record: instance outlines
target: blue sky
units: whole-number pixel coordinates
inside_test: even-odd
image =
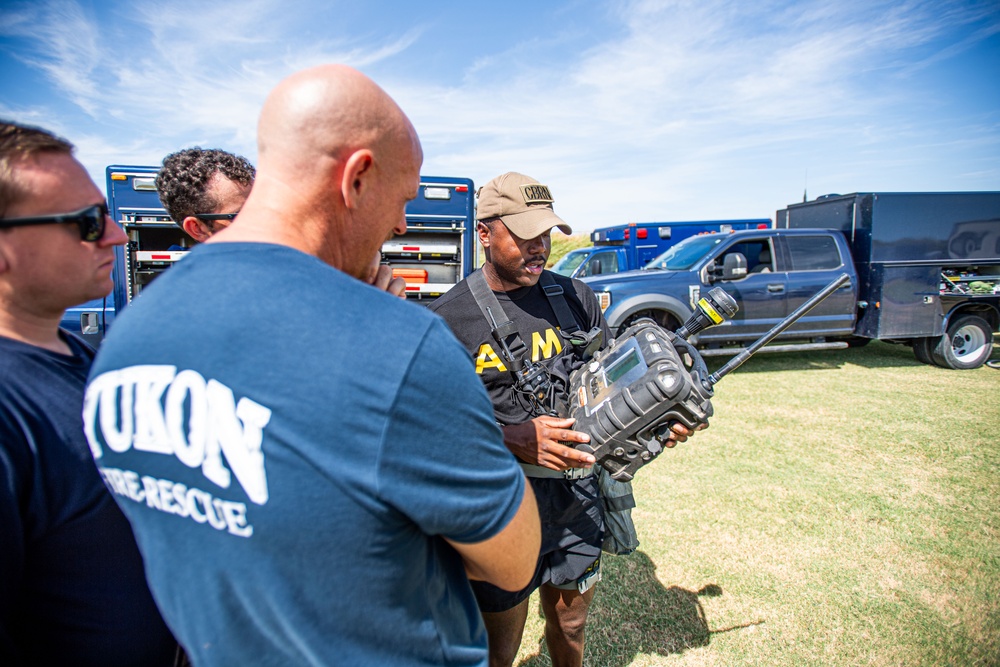
[[[343,62],[359,68],[383,86],[410,116],[425,146],[424,174],[472,177],[478,186],[505,170],[522,171],[551,186],[557,212],[579,232],[631,221],[771,217],[787,204],[833,192],[1000,190],[1000,2],[985,1],[755,0],[484,2],[343,2],[336,0],[144,1],[0,0],[0,117],[42,125],[68,138],[101,188],[107,164],[158,164],[165,154],[188,146],[219,147],[256,159],[255,126],[262,99],[278,81],[294,71],[323,62]]]

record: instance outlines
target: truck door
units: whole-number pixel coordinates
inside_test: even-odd
[[[842,251],[835,238],[827,232],[813,235],[788,234],[781,238],[785,253],[781,260],[787,264],[787,310],[792,312],[808,299],[850,268],[845,266]],[[810,337],[847,336],[853,333],[856,316],[856,285],[849,284],[839,289],[817,305],[790,327],[788,332],[797,332]]]
[[[106,327],[105,315],[107,302],[113,299],[113,293],[107,297],[92,300],[66,310],[60,322],[60,327],[80,336],[90,344],[96,348],[103,337]]]
[[[714,339],[743,340],[753,340],[769,330],[787,315],[787,275],[776,268],[773,238],[765,236],[758,238],[742,238],[739,243],[733,243],[723,246],[716,255],[714,261],[715,270],[720,272],[727,255],[738,253],[745,258],[746,274],[726,280],[719,280],[702,288],[705,292],[715,286],[720,286],[736,299],[739,309],[729,325],[710,328],[700,334],[700,339],[707,342]]]
[[[574,277],[579,278],[617,273],[622,269],[619,266],[619,260],[620,250],[615,248],[594,252],[584,263]]]

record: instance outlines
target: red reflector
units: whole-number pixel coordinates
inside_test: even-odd
[[[455,187],[456,192],[468,192],[468,186],[463,185],[459,185]]]
[[[763,223],[759,223],[761,224],[758,224],[757,229],[767,229],[770,227],[769,226]]]
[[[624,239],[627,240],[630,238],[630,230],[628,229],[627,228],[624,232]]]
[[[643,239],[647,238],[648,234],[648,230],[644,228],[639,228],[641,229],[637,229],[637,239]]]
[[[162,255],[152,254],[151,259],[156,260],[165,259],[163,260],[168,260],[172,257],[168,254]]]
[[[420,246],[405,246],[401,249],[404,251],[413,251],[415,252],[420,250]]]

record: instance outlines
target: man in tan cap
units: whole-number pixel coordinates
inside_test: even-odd
[[[505,443],[519,460],[535,491],[543,524],[542,546],[534,578],[529,585],[513,593],[484,582],[472,583],[489,633],[490,665],[511,665],[518,653],[532,591],[539,589],[546,622],[545,636],[553,666],[582,665],[586,617],[600,573],[599,567],[604,531],[603,513],[593,456],[571,446],[589,441],[588,434],[572,430],[573,420],[552,416],[552,403],[541,402],[525,387],[538,364],[548,370],[572,367],[585,353],[559,333],[573,327],[585,332],[602,331],[606,343],[611,338],[594,292],[585,283],[544,270],[551,248],[550,232],[554,227],[569,235],[573,230],[554,213],[551,189],[528,176],[510,171],[490,181],[478,191],[477,234],[485,252],[485,265],[432,304],[431,308],[444,318],[470,354],[492,400],[497,421],[503,430]],[[690,432],[678,424],[667,446],[686,439]],[[516,334],[501,325],[508,320],[513,322]],[[568,308],[560,318],[558,300]]]

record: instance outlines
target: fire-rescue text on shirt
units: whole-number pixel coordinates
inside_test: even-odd
[[[88,385],[83,408],[84,429],[95,460],[101,461],[105,448],[117,453],[125,453],[130,449],[173,456],[189,468],[200,468],[205,478],[223,489],[229,489],[233,475],[252,502],[262,506],[269,500],[264,455],[262,450],[263,430],[271,418],[271,410],[246,397],[237,400],[230,388],[193,370],[177,371],[176,367],[167,365],[140,365],[100,374]],[[221,529],[227,525],[234,534],[251,530],[245,524],[246,508],[243,504],[219,499],[206,492],[167,480],[141,477],[141,485],[122,482],[138,474],[105,467],[102,472],[112,491],[159,510],[185,516]]]

